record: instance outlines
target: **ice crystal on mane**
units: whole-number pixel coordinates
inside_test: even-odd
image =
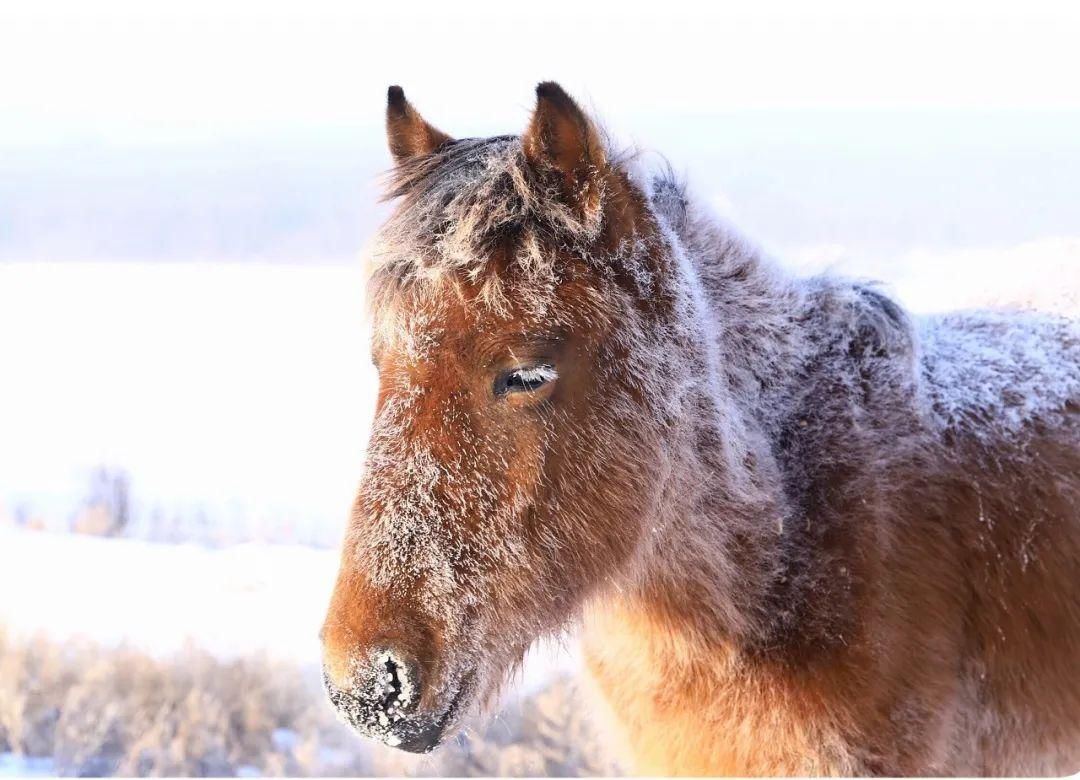
[[[976,311],[924,318],[919,321],[924,369],[935,414],[942,426],[952,429],[967,427],[985,436],[1021,433],[1033,418],[1063,426],[1069,405],[1080,400],[1080,325],[1063,317],[1045,313]]]

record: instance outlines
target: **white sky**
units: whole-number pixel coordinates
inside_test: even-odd
[[[525,121],[535,81],[554,77],[612,121],[630,115],[768,107],[1015,108],[1080,108],[1080,4],[1069,2],[941,2],[687,3],[499,2],[378,4],[361,2],[48,2],[15,0],[0,7],[0,139],[38,139],[80,132],[121,139],[155,140],[250,130],[251,125],[362,124],[381,123],[385,86],[398,82],[427,116],[457,136],[505,131],[515,109]]]

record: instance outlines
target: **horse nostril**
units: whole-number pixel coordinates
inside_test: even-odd
[[[376,705],[378,709],[392,715],[410,708],[413,704],[411,692],[406,696],[404,690],[405,684],[409,682],[409,675],[390,652],[386,652],[380,656],[382,669],[378,670],[379,681],[382,685],[382,694]]]
[[[421,708],[423,682],[419,665],[396,650],[383,647],[359,655],[350,653],[328,658],[323,670],[324,683],[328,696],[341,718],[365,736],[377,739],[390,746],[416,753],[427,753],[439,744],[449,725],[454,723],[464,696],[470,695],[471,685],[469,676],[452,689],[449,701],[434,702],[438,707],[426,704]]]
[[[404,659],[399,652],[386,648],[381,648],[368,653],[366,657],[354,658],[349,665],[346,679],[329,680],[338,691],[384,725],[397,720],[417,709],[420,697],[420,682],[417,665]]]

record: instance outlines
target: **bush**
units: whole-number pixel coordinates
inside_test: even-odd
[[[193,776],[250,774],[308,776],[331,775],[557,775],[610,774],[616,770],[590,731],[573,683],[563,679],[520,705],[502,712],[483,733],[471,734],[431,756],[412,756],[362,740],[337,720],[323,695],[317,671],[256,656],[223,661],[193,647],[164,660],[127,648],[106,648],[86,642],[56,643],[42,637],[15,639],[0,632],[0,752],[52,757],[59,773],[78,776]]]

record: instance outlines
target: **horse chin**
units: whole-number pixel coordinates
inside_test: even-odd
[[[447,743],[463,730],[469,721],[481,720],[494,713],[515,671],[520,668],[524,656],[523,652],[500,671],[485,674],[478,668],[470,670],[461,676],[456,691],[442,717],[441,732],[436,743],[428,749],[414,752],[428,752]],[[410,751],[409,745],[394,745]]]
[[[447,743],[462,731],[469,719],[470,714],[475,715],[481,710],[486,709],[487,694],[483,690],[483,686],[480,678],[475,670],[465,674],[459,683],[456,691],[441,718],[442,727],[441,732],[436,743],[431,749]]]
[[[434,719],[428,728],[410,740],[404,740],[394,746],[409,752],[420,753],[430,753],[447,742],[459,732],[474,697],[474,675],[470,672],[462,679],[443,712]]]

